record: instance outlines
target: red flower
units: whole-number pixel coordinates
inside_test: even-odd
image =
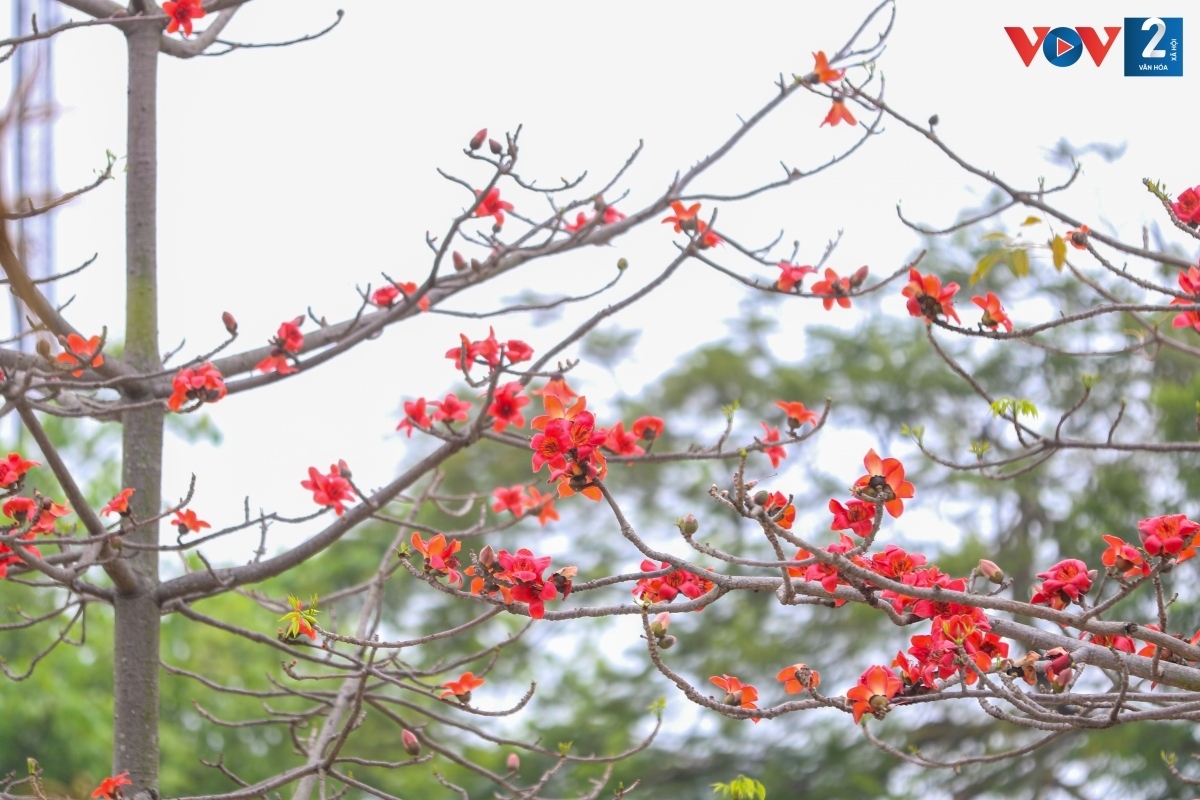
[[[857,724],[865,713],[871,713],[878,718],[882,718],[889,708],[889,702],[903,687],[901,680],[885,667],[876,665],[871,667],[860,676],[858,684],[847,692],[846,697],[853,702],[854,719]]]
[[[411,438],[414,428],[429,428],[433,423],[427,413],[427,401],[423,397],[413,401],[404,401],[404,408],[406,416],[397,426],[397,430],[406,430],[407,436]]]
[[[742,684],[737,677],[727,675],[713,676],[709,680],[718,687],[726,692],[722,704],[748,709],[756,710],[758,707],[755,702],[758,698],[757,690],[754,686]],[[751,716],[752,721],[756,723],[761,720]]]
[[[907,307],[911,316],[933,320],[942,315],[952,317],[957,323],[962,324],[952,304],[952,298],[959,288],[957,282],[952,282],[943,287],[939,278],[933,275],[923,275],[913,267],[909,274],[910,281],[902,291],[903,296],[908,297]]]
[[[470,341],[464,334],[460,334],[461,345],[446,351],[446,357],[455,361],[456,367],[468,373],[480,358],[489,368],[494,368],[500,364],[502,356],[507,356],[512,363],[528,360],[532,357],[532,348],[519,340],[510,340],[503,346],[496,338],[494,329],[489,326],[489,335],[485,340]]]
[[[460,563],[455,555],[461,548],[461,542],[457,539],[448,541],[443,534],[436,534],[426,543],[416,531],[411,534],[411,542],[414,548],[423,556],[425,561],[424,566],[425,570],[448,576],[448,582],[452,585],[459,585],[462,581],[462,575],[456,570]]]
[[[7,487],[20,482],[25,474],[33,467],[40,466],[41,463],[23,459],[17,452],[9,453],[5,460],[0,460],[0,487]]]
[[[850,530],[855,534],[861,537],[868,536],[874,524],[875,504],[855,499],[849,501],[846,507],[834,499],[830,499],[828,508],[835,515],[831,527],[832,531]]]
[[[98,351],[101,345],[101,337],[93,336],[86,341],[79,334],[71,333],[66,338],[65,344],[66,352],[61,353],[56,357],[55,362],[74,369],[72,375],[79,378],[83,373],[84,368],[96,368],[104,365],[104,358]]]
[[[492,511],[497,513],[508,510],[516,517],[520,517],[524,514],[526,502],[524,495],[524,486],[519,485],[510,487],[497,487],[492,494],[496,501],[492,506]]]
[[[1036,577],[1043,578],[1043,583],[1034,588],[1034,593],[1030,601],[1033,605],[1044,604],[1058,610],[1064,609],[1089,591],[1095,576],[1095,571],[1089,571],[1085,563],[1077,559],[1064,559]]]
[[[1176,217],[1183,223],[1200,223],[1200,195],[1197,191],[1200,187],[1194,187],[1182,191],[1176,201],[1171,204],[1171,208]]]
[[[205,363],[197,367],[182,369],[175,377],[172,384],[173,392],[167,404],[172,411],[178,412],[184,403],[191,400],[214,403],[226,396],[227,391],[222,374],[210,363]]]
[[[768,495],[767,499],[763,506],[769,517],[779,527],[789,530],[793,527],[796,514],[795,506],[789,502],[789,498],[777,491]]]
[[[634,436],[642,440],[652,441],[660,437],[663,433],[665,425],[664,421],[660,418],[655,416],[643,416],[634,421],[631,429]]]
[[[492,187],[482,199],[475,211],[474,217],[482,217],[493,216],[496,227],[503,226],[505,219],[504,212],[514,210],[513,205],[500,199],[500,191],[498,187]],[[482,194],[479,190],[475,190],[477,197]]]
[[[536,473],[541,470],[542,466],[548,463],[552,470],[561,470],[566,468],[567,464],[565,456],[572,446],[568,433],[567,422],[562,419],[553,419],[545,424],[545,429],[532,437],[530,445],[534,452],[532,458],[532,471]]]
[[[198,533],[202,529],[212,527],[208,522],[198,519],[196,513],[190,509],[177,511],[175,517],[171,520],[171,524],[177,527],[181,536],[189,531]]]
[[[135,488],[125,488],[118,493],[109,503],[104,506],[101,512],[105,516],[116,513],[122,516],[128,516],[130,512],[128,504],[130,498],[135,491]]]
[[[554,497],[549,494],[543,495],[534,487],[528,487],[528,495],[525,500],[525,507],[531,510],[537,509],[539,525],[544,526],[550,521],[558,521],[560,517],[554,506]]]
[[[910,553],[894,544],[888,544],[883,552],[871,554],[869,566],[872,570],[883,576],[893,580],[902,581],[905,575],[915,572],[917,568],[925,565],[927,560],[925,556],[917,553]]]
[[[530,398],[526,396],[518,396],[523,388],[519,381],[513,381],[505,384],[497,389],[493,396],[493,401],[486,412],[495,419],[493,426],[494,431],[498,433],[502,432],[510,425],[520,428],[525,425],[525,416],[520,412],[522,408],[530,402]]]
[[[586,226],[591,221],[584,212],[578,212],[575,223],[566,223],[563,228],[568,232],[574,233]]]
[[[566,223],[563,228],[568,232],[574,233],[588,225],[594,219],[598,219],[599,225],[610,225],[625,219],[626,215],[611,206],[606,206],[602,214],[597,217],[590,218],[583,212],[579,212],[574,223]]]
[[[0,509],[4,515],[20,523],[24,523],[37,509],[37,503],[31,498],[20,496],[8,498]]]
[[[980,325],[994,329],[1002,325],[1010,334],[1013,329],[1013,324],[1003,308],[998,298],[991,292],[987,292],[986,297],[973,296],[971,301],[983,310],[983,315],[980,321]]]
[[[370,302],[378,307],[385,308],[391,307],[402,294],[407,299],[417,294],[419,288],[417,284],[413,282],[391,284],[384,286],[372,293]],[[424,312],[429,311],[430,305],[429,297],[425,294],[418,302],[418,307]]]
[[[1181,270],[1178,277],[1179,284],[1184,293],[1191,295],[1192,299],[1175,298],[1171,301],[1171,305],[1191,305],[1200,304],[1200,269],[1191,266],[1186,274]],[[1200,332],[1200,312],[1194,311],[1187,311],[1179,314],[1173,319],[1172,326],[1178,328],[1191,327]],[[1200,211],[1197,211],[1197,218],[1200,219]]]
[[[776,401],[775,405],[784,411],[787,416],[788,425],[793,431],[806,422],[815,426],[820,417],[816,412],[807,409],[802,402],[794,401],[795,402]]]
[[[1190,546],[1192,540],[1200,526],[1182,514],[1144,519],[1138,525],[1139,535],[1146,552],[1153,557],[1160,554],[1164,557],[1180,555],[1184,548]]]
[[[1071,229],[1064,235],[1064,239],[1076,249],[1081,250],[1087,249],[1087,238],[1090,233],[1088,225],[1082,225],[1077,229]]]
[[[1107,648],[1111,648],[1131,654],[1135,652],[1135,645],[1133,640],[1129,637],[1117,635],[1091,634],[1088,639],[1089,643]],[[1080,636],[1081,640],[1085,634],[1081,634]]]
[[[805,663],[798,663],[782,669],[775,678],[784,684],[785,694],[798,694],[808,689],[817,687],[820,683],[820,676],[817,671],[810,669]]]
[[[55,503],[47,498],[41,497],[40,502],[40,511],[36,516],[36,520],[28,532],[32,534],[38,533],[47,535],[55,532],[57,519],[70,513],[69,507]]]
[[[303,333],[298,329],[304,320],[304,316],[298,316],[292,320],[281,323],[276,335],[269,343],[272,347],[270,353],[255,367],[256,371],[267,373],[274,371],[282,375],[292,374],[299,371],[291,363],[288,357],[297,353],[302,349],[304,338]]]
[[[782,271],[776,283],[776,287],[779,291],[789,293],[799,286],[807,275],[817,272],[813,266],[797,266],[785,261],[779,261],[776,266]]]
[[[819,51],[813,54],[815,62],[812,75],[815,76],[816,82],[830,84],[842,79],[845,73],[844,69],[836,70],[831,68],[826,55],[824,51]]]
[[[852,126],[857,124],[856,118],[846,105],[842,98],[836,97],[829,111],[819,127],[826,125],[836,126],[841,122],[846,122]]]
[[[204,17],[206,13],[202,6],[202,0],[169,0],[161,5],[163,12],[171,18],[166,29],[167,34],[174,33],[182,29],[185,36],[190,36],[193,32],[192,20]]]
[[[703,221],[697,221],[697,233],[701,239],[701,249],[713,247],[723,244],[723,239],[716,233],[708,229],[707,223]]]
[[[777,468],[780,462],[786,458],[787,454],[785,448],[778,444],[772,444],[780,441],[780,436],[778,428],[769,426],[764,422],[760,422],[766,433],[760,442],[769,445],[762,450],[768,456],[771,461],[773,468]]]
[[[856,495],[874,502],[882,502],[890,515],[897,519],[903,512],[903,500],[914,497],[914,486],[904,479],[904,467],[896,458],[881,459],[872,448],[863,460],[868,474],[859,478],[852,487]]]
[[[842,308],[850,308],[851,304],[849,293],[852,287],[850,279],[846,277],[839,277],[835,271],[830,268],[825,268],[825,280],[813,284],[811,291],[814,296],[823,298],[823,305],[826,310],[830,310],[835,302]]]
[[[471,408],[471,402],[459,400],[454,393],[449,393],[440,401],[434,401],[430,404],[437,408],[432,417],[433,422],[443,421],[450,422],[457,421],[466,422],[468,418],[468,413]]]
[[[301,482],[302,488],[313,492],[313,501],[319,505],[333,507],[337,516],[341,516],[345,512],[344,501],[351,501],[355,498],[352,488],[348,480],[342,476],[345,466],[343,461],[338,465],[331,465],[329,474],[323,475],[314,467],[310,467],[308,471],[309,479]]]
[[[608,437],[604,446],[619,456],[634,456],[644,454],[645,450],[637,444],[638,438],[631,432],[624,431],[623,421],[619,421],[608,430]]]
[[[579,396],[570,387],[562,376],[558,376],[550,379],[545,386],[540,389],[531,391],[532,395],[545,397],[550,396],[558,398],[560,402],[567,402]]]
[[[615,208],[611,206],[605,206],[601,220],[603,225],[610,225],[623,220],[626,219],[626,215]]]
[[[701,207],[701,203],[696,203],[686,208],[681,201],[672,201],[670,205],[675,213],[661,220],[662,223],[673,223],[673,232],[680,233],[686,229],[690,232],[696,230],[698,222],[697,216]]]
[[[835,593],[837,586],[846,583],[835,565],[818,562],[811,565],[805,570],[804,577],[805,582],[815,582],[820,583],[823,589],[830,594]],[[844,554],[854,548],[854,542],[842,533],[838,543],[832,544],[823,549],[826,553]],[[835,600],[835,605],[840,606],[847,602],[840,598]],[[800,560],[801,556],[798,552],[796,560]]]
[[[497,561],[503,571],[500,576],[514,584],[510,590],[511,598],[516,601],[527,603],[531,618],[540,619],[545,615],[544,601],[554,599],[557,595],[556,583],[543,580],[543,573],[551,561],[551,557],[537,557],[529,549],[521,548],[513,555],[502,549],[496,556]],[[564,597],[570,592],[568,580]]]
[[[133,784],[127,777],[129,772],[123,772],[119,774],[103,779],[99,785],[91,794],[91,798],[106,798],[106,800],[116,800],[122,794],[121,787]],[[165,12],[168,6],[173,6],[177,3],[168,2],[163,5]],[[186,27],[187,33],[191,32],[190,21]],[[181,0],[181,5],[190,0]],[[199,14],[201,17],[204,13],[202,9]],[[193,0],[198,4],[200,0]],[[175,24],[174,19],[171,24]],[[171,10],[166,12],[170,14]]]
[[[1105,535],[1101,537],[1109,546],[1102,555],[1102,564],[1110,569],[1110,574],[1115,573],[1127,580],[1149,574],[1150,568],[1138,550],[1121,539],[1110,535]]]
[[[697,599],[712,589],[713,585],[710,580],[683,570],[673,570],[665,575],[652,578],[644,578],[638,581],[632,592],[634,596],[648,603],[671,602],[681,593],[689,599]],[[639,568],[644,572],[652,572],[671,568],[670,562],[662,562],[658,565],[648,560],[643,560]]]
[[[441,685],[447,689],[440,695],[443,699],[450,696],[455,696],[460,702],[465,703],[469,702],[472,691],[485,683],[485,679],[481,677],[475,677],[473,673],[468,671],[463,673],[458,680],[445,682]]]
[[[504,355],[508,358],[509,362],[514,364],[530,360],[533,354],[533,349],[526,343],[520,340],[512,339],[507,342],[505,346]]]

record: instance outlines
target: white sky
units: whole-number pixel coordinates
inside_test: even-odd
[[[335,321],[357,308],[356,286],[382,279],[420,280],[429,267],[424,231],[440,232],[468,201],[463,191],[435,174],[438,166],[480,183],[485,173],[460,155],[471,133],[486,125],[494,136],[523,123],[521,172],[544,184],[591,169],[581,197],[605,181],[641,138],[647,147],[622,187],[632,192],[621,208],[639,208],[773,95],[776,75],[808,72],[814,49],[836,50],[873,3],[745,3],[711,3],[399,3],[365,0],[349,5],[340,29],[313,44],[184,62],[161,59],[159,256],[164,350],[187,338],[186,357],[222,340],[221,311],[236,314],[246,346],[257,346],[308,306]],[[882,62],[890,102],[917,121],[939,113],[939,134],[971,161],[1031,188],[1040,174],[1056,175],[1043,153],[1057,141],[1130,143],[1125,158],[1109,166],[1095,158],[1063,205],[1134,240],[1159,208],[1138,182],[1144,175],[1164,180],[1174,192],[1200,181],[1194,124],[1185,116],[1198,87],[1193,4],[1163,0],[1152,4],[1104,2],[904,3]],[[393,433],[403,398],[441,395],[456,377],[442,355],[460,331],[482,338],[487,325],[426,317],[398,328],[336,363],[210,409],[227,442],[220,448],[168,444],[166,498],[181,496],[193,470],[200,478],[193,507],[217,526],[238,519],[246,493],[254,506],[301,514],[312,508],[299,483],[308,467],[346,458],[362,486],[384,484],[404,460],[408,441]],[[846,235],[830,265],[843,272],[865,264],[884,275],[909,258],[917,240],[894,216],[898,201],[912,218],[945,225],[984,191],[921,138],[895,124],[842,166],[751,203],[723,206],[718,227],[745,242],[768,242],[781,227],[801,243],[800,262],[813,262],[840,227]],[[124,154],[124,48],[120,33],[93,27],[58,39],[58,177],[62,188],[84,184],[103,163],[105,149]],[[1085,58],[1064,70],[1038,59],[1026,69],[1003,32],[1004,25],[1120,25],[1125,14],[1185,16],[1185,78],[1124,78],[1120,38],[1101,69]],[[60,296],[77,295],[69,317],[84,332],[122,329],[123,187],[119,178],[58,214],[58,269],[67,269],[99,251],[97,264],[60,285]],[[667,288],[620,319],[622,326],[644,328],[636,354],[617,371],[617,385],[630,392],[653,380],[680,354],[725,332],[716,322],[737,313],[727,281],[690,264]],[[798,95],[696,189],[731,190],[778,177],[778,163],[811,168],[854,139],[848,128],[817,128],[828,107],[823,100]],[[580,293],[606,282],[619,255],[633,264],[621,293],[645,280],[674,254],[667,228],[651,224],[613,249],[581,253],[518,273],[452,306],[477,308],[526,288]],[[242,41],[280,40],[317,30],[332,21],[337,4],[320,0],[257,0],[240,11],[225,36]],[[534,331],[522,320],[499,320],[500,337],[525,336],[540,350],[587,308],[578,307],[555,326]],[[783,328],[801,355],[803,322],[832,319],[814,303],[783,305]],[[581,372],[584,390],[608,391],[611,380],[595,369]],[[504,189],[519,210],[543,209],[539,198]],[[899,297],[884,308],[903,314]],[[277,545],[304,533],[282,532]]]

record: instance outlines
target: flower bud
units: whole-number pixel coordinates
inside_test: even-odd
[[[483,128],[476,133],[470,140],[469,145],[470,150],[474,151],[480,148],[487,137],[487,129]]]
[[[516,773],[520,768],[520,759],[518,753],[510,753],[507,758],[506,763],[506,767],[510,773]]]
[[[999,585],[1003,583],[1005,576],[1004,570],[990,560],[984,559],[980,559],[978,566],[979,572],[991,582]]]
[[[689,513],[681,519],[677,520],[677,525],[684,536],[691,536],[698,532],[698,522],[694,515]]]
[[[670,616],[669,612],[662,612],[656,616],[650,625],[651,632],[658,638],[662,638],[669,626]]]
[[[421,751],[421,744],[415,735],[407,729],[402,729],[402,742],[405,750],[412,756],[418,756]]]
[[[761,490],[753,496],[754,505],[765,506],[768,502],[770,498],[770,493],[765,490]]]
[[[456,271],[463,271],[467,266],[467,262],[464,256],[457,251],[453,251],[452,256],[453,264]]]
[[[485,545],[480,551],[478,555],[478,561],[482,566],[490,568],[495,563],[496,559],[494,551],[491,545]]]
[[[337,470],[340,475],[349,480],[353,478],[352,473],[345,460],[340,458],[337,465]]]
[[[675,645],[678,639],[673,635],[665,635],[658,642],[658,647],[663,650],[669,649]]]
[[[617,266],[618,270],[622,271],[628,268],[628,262],[626,258],[622,257],[623,258],[618,259]],[[1200,420],[1200,415],[1198,415],[1198,420]]]
[[[44,359],[51,360],[51,347],[48,340],[39,338],[36,344],[36,352]]]
[[[929,117],[928,122],[930,128],[932,128],[939,124],[940,119],[938,114],[934,114]]]
[[[889,704],[889,701],[886,695],[875,694],[869,698],[868,703],[872,710],[876,712],[881,711],[887,708]]]
[[[854,272],[850,277],[850,287],[853,289],[860,287],[865,281],[869,273],[869,267],[864,265]]]
[[[740,706],[743,698],[743,693],[740,689],[739,691],[727,693],[723,700],[724,704],[732,706]]]
[[[494,139],[490,139],[488,142],[490,151],[496,155],[501,155],[503,151],[503,147],[499,142]]]
[[[227,311],[222,313],[222,321],[227,331],[232,335],[236,334],[238,326],[236,319],[234,317],[230,312]]]
[[[1051,661],[1048,667],[1048,671],[1059,674],[1065,671],[1070,667],[1072,662],[1070,653],[1064,652]]]

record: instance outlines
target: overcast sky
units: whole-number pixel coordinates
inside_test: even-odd
[[[381,270],[399,280],[420,280],[429,269],[425,232],[441,233],[470,198],[434,172],[440,166],[479,184],[487,175],[460,154],[471,134],[485,125],[495,136],[523,124],[521,174],[545,184],[589,170],[586,197],[644,140],[644,154],[622,184],[624,210],[640,208],[772,96],[775,77],[811,70],[813,50],[835,51],[874,3],[751,3],[652,3],[405,3],[359,0],[336,31],[313,44],[181,62],[164,57],[161,66],[159,255],[164,349],[187,339],[186,357],[222,340],[221,311],[236,314],[245,346],[258,346],[307,307],[335,321],[357,309],[356,285],[379,284]],[[1044,153],[1057,141],[1129,143],[1124,158],[1110,166],[1095,158],[1063,205],[1094,224],[1139,241],[1141,226],[1162,212],[1138,182],[1144,176],[1162,179],[1173,192],[1200,182],[1192,106],[1199,85],[1194,4],[1103,2],[901,2],[894,32],[880,64],[891,103],[917,121],[939,113],[939,134],[973,163],[1032,188],[1040,175],[1056,176]],[[168,444],[166,498],[181,496],[193,471],[200,477],[193,507],[216,525],[236,520],[247,493],[253,506],[300,514],[312,508],[299,483],[307,468],[346,458],[362,486],[380,486],[404,460],[408,441],[393,433],[402,399],[444,393],[456,376],[441,354],[463,333],[481,339],[485,324],[426,317],[401,326],[334,363],[210,409],[227,442],[219,449]],[[831,265],[843,272],[867,263],[879,275],[909,259],[918,241],[895,218],[898,201],[912,218],[945,225],[986,191],[921,138],[895,124],[842,166],[750,203],[722,206],[719,227],[744,242],[799,240],[801,263],[811,263],[840,228],[846,233]],[[55,57],[61,115],[57,127],[58,185],[66,189],[88,182],[108,151],[124,154],[125,57],[118,32],[92,27],[59,37]],[[1123,38],[1099,69],[1086,56],[1071,68],[1022,64],[1002,27],[1121,25],[1127,14],[1185,17],[1184,78],[1122,77]],[[616,386],[633,393],[697,343],[721,337],[736,308],[728,280],[690,264],[665,290],[627,314],[620,323],[644,330],[636,354],[616,372]],[[60,285],[60,296],[77,295],[69,317],[83,331],[121,333],[123,186],[119,178],[58,215],[58,268],[68,269],[98,251],[96,265]],[[813,167],[854,140],[854,131],[818,127],[828,103],[798,95],[696,189],[736,190],[779,177],[780,164]],[[633,265],[622,292],[646,279],[675,253],[667,228],[651,225],[612,248],[570,255],[451,302],[454,308],[481,308],[526,289],[581,292],[603,284],[622,255]],[[337,4],[321,0],[255,0],[238,13],[225,36],[242,41],[288,40],[333,21]],[[831,319],[816,303],[782,305],[780,343],[802,356],[802,324]],[[570,314],[555,326],[533,330],[522,319],[497,322],[500,338],[521,335],[542,350],[573,321]],[[602,370],[583,369],[580,388],[607,394],[614,385]],[[541,198],[505,189],[505,197],[535,215],[545,209]],[[276,545],[303,535],[282,531]],[[898,296],[884,308],[903,314]]]

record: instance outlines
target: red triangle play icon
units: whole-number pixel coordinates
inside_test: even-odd
[[[1061,56],[1065,53],[1069,52],[1074,46],[1062,38],[1057,38],[1057,55]]]

